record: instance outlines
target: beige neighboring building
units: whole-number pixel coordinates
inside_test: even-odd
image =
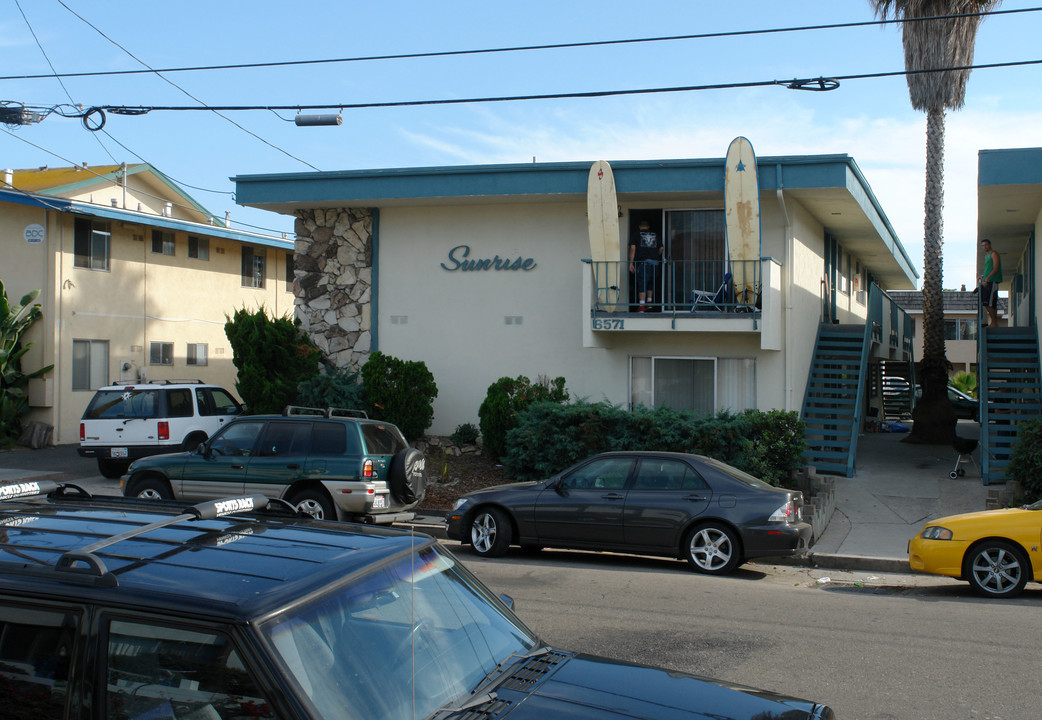
[[[978,313],[979,309],[978,292],[944,290],[942,297],[944,316],[945,348],[948,360],[951,364],[950,374],[961,372],[977,374],[979,322]],[[888,295],[903,308],[914,321],[915,335],[920,341],[914,345],[914,362],[921,361],[923,353],[921,340],[923,336],[923,301],[921,292],[892,291]],[[999,327],[1005,327],[1007,323],[1008,298],[999,297],[997,310]]]
[[[95,389],[114,381],[178,379],[197,379],[222,385],[235,394],[236,369],[224,330],[225,319],[238,309],[264,307],[276,317],[293,313],[293,241],[231,230],[151,165],[138,164],[5,170],[0,178],[0,273],[11,303],[37,288],[43,314],[26,339],[35,343],[23,359],[25,372],[53,363],[54,369],[29,387],[31,412],[26,420],[46,422],[54,427],[54,444],[79,442],[79,420]]]

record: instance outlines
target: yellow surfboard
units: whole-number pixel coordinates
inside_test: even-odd
[[[731,270],[738,303],[750,303],[754,301],[756,290],[755,285],[756,267],[761,256],[761,228],[756,160],[752,145],[745,137],[737,137],[731,143],[726,154],[725,181],[726,234]]]
[[[620,268],[621,264],[618,201],[613,173],[608,161],[597,161],[591,167],[588,179],[587,208],[590,249],[598,292],[597,297],[598,309],[614,311],[618,298],[620,285]]]

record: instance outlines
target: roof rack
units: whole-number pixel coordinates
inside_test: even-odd
[[[206,384],[202,379],[151,379],[150,380],[130,381],[115,380],[110,382],[110,385],[115,386],[153,385],[189,384]]]
[[[351,417],[364,419],[368,419],[367,413],[361,410],[341,408],[328,407],[324,409],[300,406],[287,405],[282,412],[282,416],[312,416],[329,418],[336,417]]]
[[[118,582],[115,574],[108,570],[103,560],[94,553],[119,543],[177,523],[210,520],[241,513],[277,509],[295,515],[300,514],[293,505],[281,499],[272,499],[259,495],[229,497],[200,503],[184,508],[182,513],[140,526],[95,542],[79,549],[65,551],[53,567],[24,566],[4,569],[10,572],[55,576],[63,580],[107,587],[116,587]],[[64,498],[68,491],[74,491],[82,500],[95,497],[77,485],[46,480],[0,485],[0,502],[35,497]],[[158,505],[157,501],[151,500],[142,502],[135,499],[113,497],[108,499],[119,502],[129,500],[137,506]],[[168,507],[171,503],[162,503]]]

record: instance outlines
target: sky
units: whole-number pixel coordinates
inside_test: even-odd
[[[921,277],[926,116],[911,108],[904,77],[844,80],[830,92],[797,91],[780,85],[596,98],[573,98],[343,110],[340,127],[297,127],[291,111],[159,111],[133,116],[108,114],[102,132],[89,132],[78,119],[52,114],[36,125],[0,127],[0,166],[8,168],[150,162],[220,218],[228,211],[237,229],[292,233],[292,218],[236,205],[232,177],[240,175],[469,164],[723,157],[732,138],[749,137],[758,156],[847,153],[859,165]],[[727,3],[680,0],[530,0],[519,2],[304,0],[298,2],[183,0],[173,4],[135,0],[0,0],[0,77],[415,54],[857,23],[875,20],[869,0],[739,0]],[[0,79],[0,101],[49,108],[60,105],[259,106],[328,105],[334,114],[340,105],[751,83],[903,71],[900,27],[872,25],[587,47],[256,68],[68,78]],[[973,287],[977,273],[976,192],[978,150],[1042,146],[1042,65],[974,70],[963,109],[948,113],[945,153],[944,288]],[[1005,0],[999,10],[1041,10],[986,18],[977,33],[976,65],[1041,60],[1042,3]]]

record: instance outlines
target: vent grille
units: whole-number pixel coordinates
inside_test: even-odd
[[[507,689],[525,692],[545,677],[560,663],[568,656],[558,652],[552,652],[541,656],[533,658],[518,668],[499,686],[503,689]]]
[[[484,705],[466,710],[463,714],[457,716],[457,720],[487,720],[487,718],[495,717],[508,711],[513,703],[503,700],[497,699]]]

